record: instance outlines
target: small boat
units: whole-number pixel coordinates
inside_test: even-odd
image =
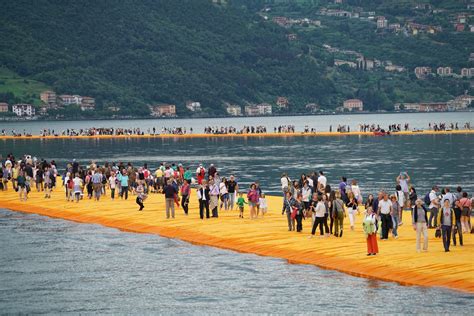
[[[386,131],[382,129],[383,130],[377,131],[375,131],[374,134],[376,136],[383,136],[390,135],[390,132],[386,132]]]

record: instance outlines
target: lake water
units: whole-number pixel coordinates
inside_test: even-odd
[[[397,175],[402,171],[407,171],[419,193],[425,194],[435,184],[453,188],[460,185],[471,193],[474,193],[474,135],[428,135],[376,137],[366,136],[258,138],[146,139],[64,139],[36,140],[20,139],[0,140],[0,153],[6,154],[12,152],[17,156],[25,154],[56,161],[60,169],[75,157],[81,164],[88,165],[92,160],[102,163],[106,161],[131,162],[135,165],[141,165],[146,162],[153,171],[161,162],[176,163],[180,162],[194,171],[200,162],[207,166],[211,163],[215,164],[223,176],[233,173],[245,188],[253,181],[260,180],[264,192],[272,194],[280,194],[279,180],[282,172],[288,172],[291,178],[297,178],[304,172],[324,170],[332,187],[337,185],[341,176],[345,176],[349,179],[358,179],[363,195],[383,189],[393,192]]]
[[[383,128],[387,128],[389,124],[400,124],[409,123],[411,128],[428,128],[428,123],[459,123],[460,128],[467,122],[474,126],[474,112],[448,112],[444,113],[404,113],[376,114],[361,114],[301,116],[281,117],[239,117],[190,119],[164,119],[130,120],[105,120],[83,121],[43,121],[21,122],[0,122],[0,130],[5,129],[10,133],[13,129],[20,133],[24,130],[28,133],[38,135],[42,129],[50,129],[60,132],[67,129],[77,129],[93,127],[138,128],[145,132],[154,127],[160,132],[162,127],[168,128],[179,127],[193,128],[194,133],[202,133],[205,126],[232,126],[240,129],[244,126],[256,126],[261,125],[266,126],[268,131],[273,131],[273,127],[284,125],[294,125],[298,131],[303,131],[304,127],[314,128],[318,131],[328,131],[331,125],[334,131],[338,125],[349,125],[352,131],[357,130],[359,124],[379,124]]]
[[[163,314],[238,314],[261,313],[284,314],[314,314],[321,312],[336,314],[389,314],[448,313],[453,315],[468,314],[474,302],[473,295],[437,288],[405,287],[392,283],[353,277],[345,274],[304,265],[292,265],[283,260],[192,245],[180,241],[152,235],[127,233],[97,225],[81,224],[39,216],[0,210],[0,314],[60,313]]]
[[[152,235],[127,233],[95,225],[80,224],[38,216],[0,210],[0,313],[57,313],[61,312],[131,314],[158,313],[195,314],[223,313],[230,314],[260,313],[313,314],[322,311],[328,313],[435,313],[468,314],[474,302],[474,296],[442,289],[400,286],[396,284],[353,277],[333,271],[322,270],[312,266],[291,265],[282,260],[192,245],[180,241]],[[17,156],[25,154],[56,161],[61,169],[74,157],[84,165],[90,162],[121,161],[139,165],[147,161],[152,170],[162,162],[180,162],[195,169],[198,163],[215,163],[223,176],[233,172],[245,188],[251,181],[260,180],[265,193],[279,194],[279,176],[286,171],[294,179],[304,172],[324,170],[331,185],[337,185],[342,175],[359,180],[364,196],[380,189],[394,190],[396,176],[402,171],[409,172],[420,195],[425,194],[433,184],[454,187],[461,184],[469,193],[474,192],[474,135],[417,135],[380,137],[354,136],[328,137],[160,139],[106,139],[0,140],[0,154],[13,153]],[[43,127],[60,129],[93,126],[147,127],[152,126],[196,126],[194,131],[201,131],[204,125],[251,125],[264,124],[271,127],[281,124],[295,124],[297,128],[317,122],[319,131],[335,120],[356,125],[365,120],[382,124],[412,122],[422,125],[429,122],[472,121],[472,113],[447,113],[424,115],[358,115],[348,116],[195,120],[59,122],[2,123],[0,128],[24,129],[36,133]]]

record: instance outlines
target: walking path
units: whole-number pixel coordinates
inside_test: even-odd
[[[135,134],[131,135],[102,135],[82,136],[84,135],[72,136],[68,135],[48,136],[33,135],[29,136],[21,135],[23,136],[1,135],[0,139],[88,139],[92,138],[105,139],[136,138],[217,138],[238,137],[293,137],[297,136],[312,137],[357,136],[381,136],[371,132],[363,132],[355,131],[353,132],[309,132],[279,133],[251,133],[237,134],[233,133],[223,134],[207,134],[203,133],[189,134],[147,134],[139,135]],[[393,132],[389,135],[384,135],[383,137],[402,135],[431,135],[470,134],[474,134],[474,129],[463,129],[461,130],[442,131],[426,130],[414,132],[415,131],[407,131]]]
[[[12,190],[0,193],[0,208],[37,214],[85,223],[93,223],[116,228],[126,231],[157,234],[165,237],[176,238],[195,244],[212,246],[242,252],[282,258],[292,263],[316,265],[323,268],[336,270],[357,276],[397,282],[404,285],[439,286],[474,293],[474,235],[465,235],[464,246],[451,247],[451,252],[445,253],[440,239],[434,239],[434,230],[430,230],[429,253],[417,253],[415,249],[415,233],[409,222],[409,214],[405,213],[404,220],[405,224],[399,228],[400,238],[379,242],[380,253],[376,256],[366,257],[366,243],[361,224],[361,216],[357,218],[355,231],[350,231],[347,217],[343,238],[309,238],[311,219],[306,219],[303,224],[303,233],[288,232],[286,217],[281,215],[281,197],[268,197],[269,211],[264,219],[251,220],[238,218],[238,211],[221,211],[219,219],[200,220],[196,196],[193,189],[190,205],[190,216],[184,216],[181,209],[177,209],[176,220],[165,220],[164,196],[160,194],[151,194],[145,203],[144,212],[138,212],[134,196],[125,202],[117,198],[114,202],[107,197],[98,202],[91,200],[82,200],[78,203],[66,202],[63,191],[58,189],[53,192],[51,199],[44,199],[43,194],[32,191],[27,202],[20,202],[17,193]],[[248,209],[246,205],[245,216],[248,217]]]

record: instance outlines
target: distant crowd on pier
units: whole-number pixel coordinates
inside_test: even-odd
[[[90,128],[79,128],[81,129],[68,128],[63,130],[45,129],[40,130],[39,136],[43,137],[52,136],[97,136],[104,135],[117,136],[126,135],[130,136],[135,135],[189,135],[195,132],[192,127],[188,128],[184,127],[163,127],[159,129],[155,127],[144,129],[139,127],[135,128],[92,127]],[[203,133],[216,135],[221,134],[225,135],[230,134],[258,134],[269,133],[271,130],[261,124],[256,126],[243,126],[241,129],[233,126],[207,126],[203,128]],[[373,133],[383,132],[394,133],[404,131],[410,131],[410,125],[407,123],[402,124],[398,123],[393,123],[384,128],[377,124],[358,124],[359,132],[375,132]],[[298,131],[294,125],[282,125],[273,127],[273,133],[295,133],[299,132],[306,133],[310,133],[323,132],[314,127],[304,126],[303,130]],[[438,123],[429,123],[427,129],[433,131],[446,131],[459,130],[460,123],[447,123],[442,122]],[[25,130],[19,131],[15,129],[8,131],[2,128],[0,136],[34,136]],[[338,125],[333,128],[330,124],[329,132],[347,133],[351,131],[350,125]],[[462,125],[464,129],[471,130],[471,124],[467,122]],[[417,133],[423,129],[413,128],[412,131]]]
[[[105,198],[127,200],[130,194],[135,200],[139,211],[143,211],[148,194],[159,193],[164,194],[166,219],[175,218],[175,208],[182,208],[184,214],[188,215],[191,195],[199,202],[199,214],[201,219],[219,216],[220,211],[239,210],[239,217],[254,219],[262,217],[267,213],[268,205],[263,189],[257,180],[245,188],[239,185],[236,175],[222,175],[214,164],[209,165],[185,166],[180,163],[162,163],[154,169],[145,164],[137,166],[131,163],[107,162],[101,165],[93,161],[84,165],[73,159],[60,170],[54,160],[48,161],[25,155],[18,160],[10,153],[2,161],[0,172],[0,191],[7,191],[12,189],[18,192],[21,201],[26,201],[31,190],[43,193],[45,199],[50,199],[53,193],[64,195],[65,200],[77,203],[85,199],[99,201]],[[433,186],[431,191],[418,194],[408,172],[401,172],[394,180],[393,190],[386,190],[364,196],[357,180],[342,176],[336,185],[331,186],[324,172],[320,171],[301,175],[297,180],[291,180],[285,173],[279,178],[283,197],[281,211],[286,217],[289,231],[303,232],[304,220],[308,218],[312,237],[318,229],[321,237],[343,237],[345,217],[349,218],[350,229],[354,230],[358,213],[364,211],[362,223],[368,246],[368,256],[378,253],[377,234],[381,241],[388,240],[390,235],[395,239],[399,238],[398,227],[402,225],[404,211],[410,212],[410,220],[416,233],[416,251],[428,251],[428,228],[434,228],[442,239],[445,252],[449,251],[451,240],[455,244],[463,245],[463,234],[472,233],[471,215],[474,199],[460,187],[454,188]],[[420,242],[423,236],[423,248]],[[245,214],[246,207],[249,214]]]

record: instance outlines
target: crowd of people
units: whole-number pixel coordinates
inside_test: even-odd
[[[472,233],[472,229],[470,220],[474,199],[459,187],[452,193],[449,187],[439,190],[438,186],[434,186],[430,192],[423,196],[419,197],[408,173],[402,171],[394,181],[393,192],[381,191],[374,195],[369,193],[364,200],[358,181],[354,179],[348,182],[346,177],[341,177],[336,189],[331,187],[323,171],[302,174],[298,180],[291,180],[286,173],[282,174],[280,181],[283,196],[282,215],[286,214],[289,231],[301,232],[303,228],[303,219],[310,218],[311,235],[314,236],[319,226],[320,237],[342,237],[344,232],[344,220],[349,217],[350,230],[354,230],[356,216],[364,209],[363,229],[367,239],[368,255],[378,254],[377,233],[382,241],[388,240],[390,234],[394,239],[398,239],[398,227],[403,225],[403,217],[404,211],[410,211],[412,227],[416,232],[416,251],[421,252],[421,237],[423,237],[423,251],[428,251],[428,229],[432,228],[437,230],[437,234],[442,238],[445,251],[449,251],[450,243],[463,245],[463,234]]]
[[[92,127],[88,128],[75,129],[71,128],[59,131],[54,129],[41,129],[39,135],[43,137],[50,136],[89,136],[112,135],[126,135],[130,136],[135,135],[182,135],[193,134],[193,128],[179,127],[162,127],[160,130],[155,127],[145,129],[139,128]],[[241,129],[233,126],[206,126],[203,130],[203,134],[256,134],[267,133],[267,127],[262,125],[256,126],[243,126]],[[381,127],[380,124],[358,124],[359,132],[392,132],[409,131],[411,126],[407,123],[401,124],[390,124],[385,128]],[[428,123],[428,130],[437,131],[442,131],[459,130],[459,123]],[[273,133],[296,133],[298,129],[293,125],[281,125],[273,127]],[[5,136],[9,135],[18,137],[25,136],[31,136],[33,135],[25,130],[19,131],[15,129],[9,131],[2,129],[0,135]],[[335,131],[341,133],[347,133],[351,131],[350,125],[338,125]],[[316,128],[305,125],[301,132],[306,133],[316,133]],[[463,123],[464,130],[471,130],[470,122]],[[329,132],[333,132],[333,126],[329,125]],[[411,131],[422,131],[422,129],[415,128]]]
[[[137,167],[131,163],[111,162],[100,165],[93,161],[86,166],[73,159],[60,170],[54,160],[48,161],[25,155],[18,160],[10,153],[0,166],[0,190],[5,191],[12,189],[18,192],[21,201],[26,201],[31,190],[44,193],[44,199],[50,199],[53,194],[63,194],[67,201],[78,203],[84,199],[92,199],[98,202],[106,196],[111,199],[127,200],[131,195],[135,199],[139,211],[143,211],[149,194],[164,194],[166,218],[175,218],[175,208],[182,208],[183,214],[188,215],[190,199],[194,190],[198,202],[200,219],[218,217],[220,212],[238,209],[240,219],[245,217],[245,205],[247,205],[250,219],[263,217],[269,208],[266,198],[258,181],[253,182],[249,188],[240,188],[235,175],[222,176],[214,164],[205,167],[200,163],[196,169],[177,163],[162,163],[153,171],[146,163]],[[382,191],[364,196],[357,180],[343,177],[333,189],[323,171],[301,175],[297,180],[291,180],[286,173],[281,175],[280,182],[283,196],[282,215],[286,215],[288,231],[302,232],[304,219],[310,219],[311,237],[319,230],[320,237],[343,237],[346,217],[348,218],[351,231],[355,229],[357,216],[363,211],[362,226],[367,239],[368,255],[378,254],[377,233],[380,241],[399,238],[398,227],[403,225],[404,211],[409,211],[411,224],[416,232],[416,251],[428,251],[428,229],[434,228],[442,239],[445,251],[449,251],[450,243],[463,245],[463,234],[472,233],[471,218],[473,199],[459,186],[452,192],[449,187],[441,188],[433,186],[431,191],[419,196],[407,172],[402,172],[395,178],[393,192]]]

